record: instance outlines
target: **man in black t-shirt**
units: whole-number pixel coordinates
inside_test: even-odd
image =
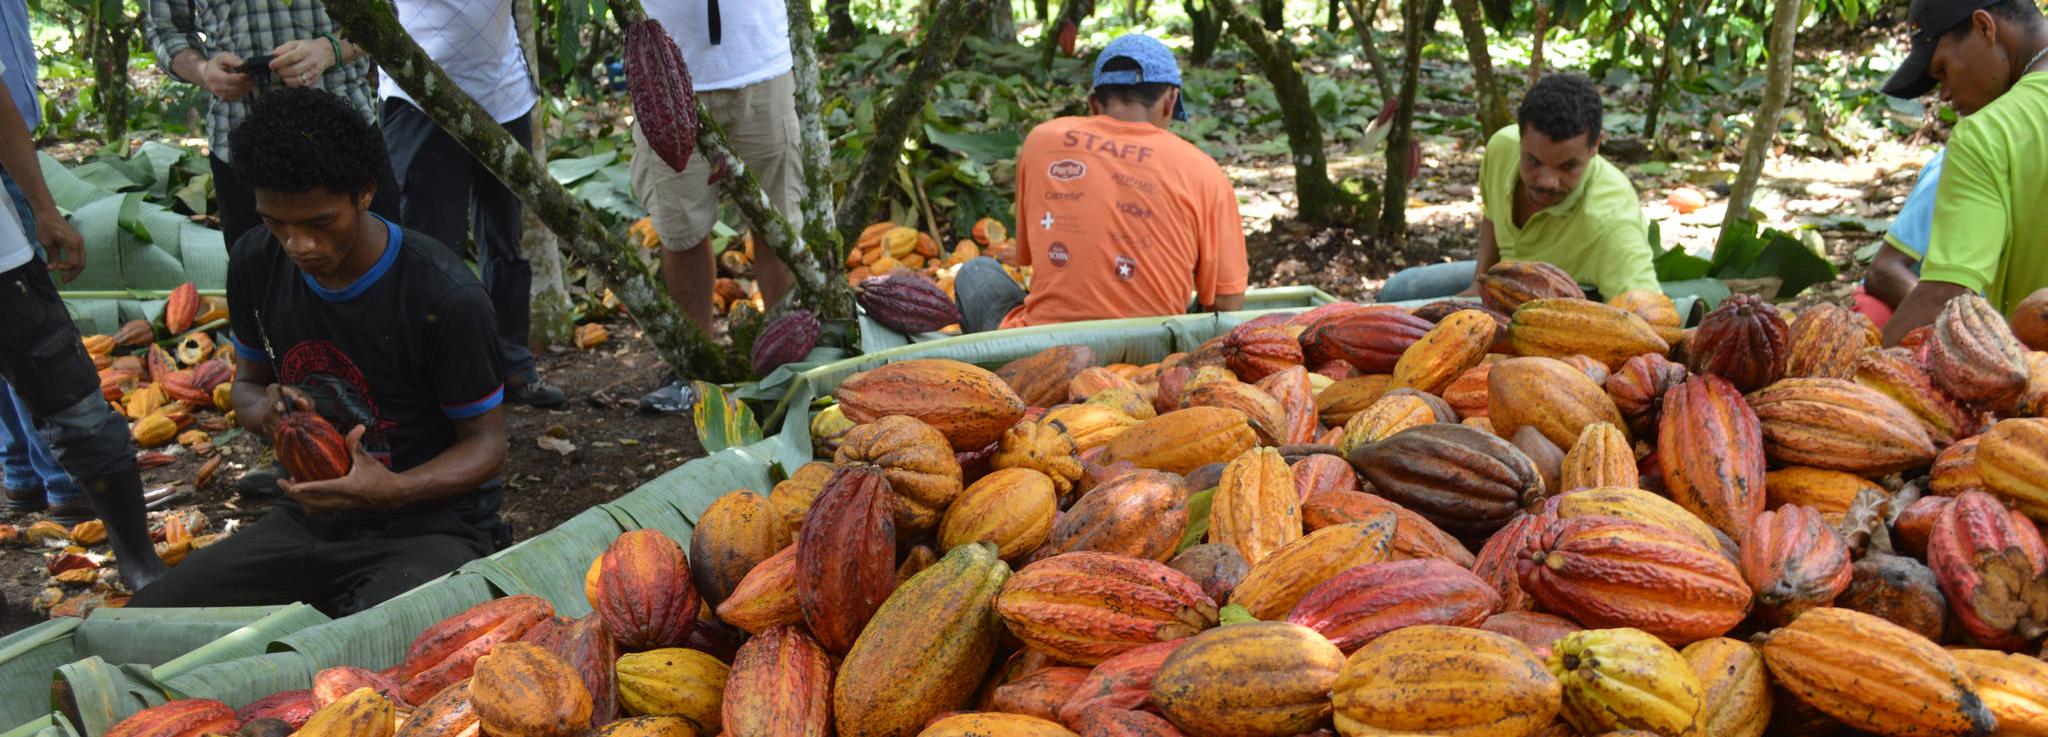
[[[308,602],[333,615],[365,609],[509,543],[509,532],[498,517],[500,479],[507,457],[507,432],[500,405],[503,392],[490,300],[475,275],[443,245],[367,212],[388,163],[377,134],[340,97],[318,90],[288,89],[264,97],[231,136],[233,166],[254,191],[262,223],[232,246],[227,295],[239,364],[232,402],[243,427],[270,436],[287,412],[319,412],[345,434],[354,463],[348,476],[328,481],[279,483],[286,495],[264,518],[217,544],[195,552],[167,576],[137,594],[130,606],[216,606]]]

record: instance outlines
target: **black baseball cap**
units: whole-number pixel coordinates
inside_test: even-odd
[[[1907,99],[1919,98],[1933,89],[1938,83],[1927,72],[1940,37],[1969,20],[1976,11],[1996,5],[2000,0],[1913,0],[1907,19],[1912,29],[1910,54],[1884,85],[1882,91],[1889,96]]]

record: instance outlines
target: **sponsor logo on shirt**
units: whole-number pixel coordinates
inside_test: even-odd
[[[1043,198],[1048,201],[1073,202],[1081,200],[1085,195],[1085,193],[1079,192],[1066,192],[1048,191],[1044,193]]]
[[[1137,265],[1136,259],[1129,256],[1120,255],[1115,258],[1114,265],[1115,273],[1118,278],[1128,282],[1134,278]]]
[[[1141,204],[1130,202],[1120,201],[1115,205],[1118,212],[1130,217],[1142,219],[1151,219],[1153,216],[1153,211],[1149,208]]]
[[[1051,244],[1048,250],[1048,260],[1053,266],[1063,268],[1069,263],[1070,254],[1067,245],[1062,242],[1056,241]]]
[[[1047,174],[1051,179],[1059,181],[1072,181],[1086,176],[1087,168],[1085,163],[1072,159],[1060,159],[1048,165]]]
[[[1112,230],[1107,233],[1109,239],[1112,244],[1121,248],[1132,249],[1147,249],[1152,245],[1150,239],[1140,235],[1136,235]]]
[[[1135,177],[1119,172],[1111,172],[1110,175],[1113,181],[1120,186],[1135,190],[1149,195],[1155,191],[1155,186],[1151,181]]]

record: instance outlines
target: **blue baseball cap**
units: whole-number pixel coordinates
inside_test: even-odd
[[[1113,40],[1102,49],[1096,60],[1093,86],[1156,83],[1170,84],[1177,88],[1182,86],[1182,77],[1172,51],[1159,40],[1144,34],[1126,34]],[[1137,63],[1138,69],[1103,70],[1108,62],[1118,58],[1125,58]],[[1182,100],[1177,99],[1172,116],[1175,121],[1186,121],[1188,116]]]

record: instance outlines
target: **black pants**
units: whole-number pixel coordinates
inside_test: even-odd
[[[312,515],[286,501],[255,522],[214,545],[193,552],[171,572],[135,595],[129,607],[247,606],[306,602],[330,615],[343,615],[369,608],[496,550],[495,511],[483,516],[446,509],[378,516],[354,515]]]
[[[122,422],[100,395],[97,374],[43,260],[38,257],[0,275],[0,357],[0,377],[14,387],[59,464],[80,481],[135,469],[135,448]]]
[[[533,354],[529,348],[532,270],[521,251],[522,207],[520,200],[451,136],[411,103],[393,98],[382,103],[382,130],[401,192],[401,224],[432,237],[465,255],[465,245],[473,234],[483,283],[494,307],[500,355],[506,376],[518,383],[537,378]],[[524,115],[501,126],[519,142],[531,140],[531,115]]]
[[[214,155],[209,157],[220,214],[221,226],[225,244],[231,248],[248,231],[261,224],[261,219],[255,210],[253,189],[241,183],[231,164]],[[372,212],[394,222],[400,222],[400,188],[388,167],[378,182],[378,188],[369,208]]]
[[[976,333],[997,330],[1008,313],[1025,301],[1026,293],[995,259],[984,256],[972,259],[959,269],[955,281],[956,304],[962,313],[962,333]]]

